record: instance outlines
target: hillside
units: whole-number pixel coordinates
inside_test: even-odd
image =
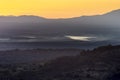
[[[75,56],[66,56],[52,60],[44,64],[37,63],[25,64],[14,64],[4,65],[2,64],[0,68],[0,78],[4,80],[7,78],[7,79],[12,80],[120,80],[120,45],[116,46],[109,45],[107,46],[103,46],[96,48],[92,50],[83,50],[79,55]]]

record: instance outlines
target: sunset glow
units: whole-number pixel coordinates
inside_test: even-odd
[[[0,3],[0,15],[13,15],[17,16],[22,15],[35,15],[44,17],[49,18],[67,18],[80,16],[85,15],[92,15],[103,14],[110,11],[115,10],[120,8],[120,0],[1,0]]]

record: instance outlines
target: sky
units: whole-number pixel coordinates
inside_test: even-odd
[[[0,0],[0,15],[6,15],[4,16],[11,15],[17,16],[22,15],[34,15],[43,17],[48,18],[68,18],[81,16],[86,15],[94,15],[103,14],[113,10],[120,9],[120,0]]]

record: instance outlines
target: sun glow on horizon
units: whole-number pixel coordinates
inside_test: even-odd
[[[118,9],[120,8],[120,0],[110,0],[112,1],[108,0],[1,0],[0,3],[0,15],[13,15],[17,16],[22,15],[35,15],[44,17],[49,18],[67,18],[80,16],[85,15],[93,15],[102,14],[113,10]]]

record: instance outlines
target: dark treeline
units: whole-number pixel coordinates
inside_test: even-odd
[[[33,63],[15,64],[1,64],[0,67],[0,80],[120,80],[120,46],[115,46],[109,45],[107,46],[103,46],[96,48],[92,50],[83,50],[82,52],[75,56],[66,56],[58,58],[54,60],[52,60],[43,64],[44,63]]]

